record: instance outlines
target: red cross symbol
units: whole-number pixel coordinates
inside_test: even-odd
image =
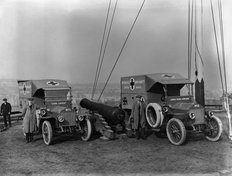
[[[46,83],[49,85],[54,86],[59,85],[59,83],[54,81],[50,81]]]
[[[130,89],[133,90],[134,90],[135,86],[135,81],[132,77],[130,80]]]

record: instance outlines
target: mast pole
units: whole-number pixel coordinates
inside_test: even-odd
[[[223,24],[222,7],[221,0],[218,0],[218,4],[219,18],[219,22],[221,38],[222,51],[223,63],[224,74],[225,90],[223,96],[224,103],[226,112],[227,114],[228,122],[229,132],[228,137],[231,141],[232,139],[232,132],[231,117],[229,104],[228,93],[227,85],[226,64],[225,56],[224,41],[224,35]]]
[[[199,18],[197,6],[197,0],[194,1],[194,2],[195,10],[194,8],[195,26],[195,40],[194,44],[195,50],[195,98],[196,102],[203,106],[204,108],[205,104],[204,79],[204,66],[203,59],[201,54],[202,46],[201,39],[200,41],[200,45],[199,44],[198,46],[198,40],[199,42],[198,36],[203,37],[203,31],[200,30],[204,29],[200,26],[198,26],[198,24],[202,25],[203,22],[198,20],[202,20],[203,17],[202,10],[203,7],[201,2],[201,13]],[[199,34],[198,32],[199,30]],[[199,48],[199,47],[200,46],[200,49]]]

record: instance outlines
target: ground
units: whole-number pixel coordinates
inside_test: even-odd
[[[145,140],[137,140],[133,138],[128,138],[122,135],[118,139],[111,141],[104,141],[98,138],[92,140],[88,142],[81,141],[78,136],[68,137],[69,136],[56,137],[54,144],[50,146],[46,146],[43,142],[41,135],[37,135],[32,143],[27,144],[22,133],[21,121],[13,123],[13,127],[0,133],[0,175],[193,175],[197,174],[200,175],[204,174],[209,175],[232,175],[232,144],[224,132],[221,140],[217,142],[210,142],[202,138],[196,138],[190,137],[187,143],[182,146],[175,146],[170,143],[167,138],[157,138],[153,133]]]

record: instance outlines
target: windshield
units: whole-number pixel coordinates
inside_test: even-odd
[[[191,96],[193,95],[192,84],[169,84],[171,85],[166,85],[166,89],[167,91],[166,95],[169,97],[176,96]]]

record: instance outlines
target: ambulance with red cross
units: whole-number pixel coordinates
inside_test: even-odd
[[[38,133],[42,133],[43,139],[45,144],[49,145],[53,143],[54,135],[61,134],[73,134],[77,132],[81,135],[81,139],[85,141],[89,140],[91,136],[92,130],[90,119],[87,116],[79,115],[73,107],[72,109],[72,99],[71,88],[65,80],[49,79],[42,79],[40,80],[18,80],[19,94],[19,102],[21,110],[26,106],[29,98],[33,98],[35,103],[38,108],[37,113],[37,125]]]
[[[178,74],[174,73],[154,73],[156,74],[139,75],[123,77],[121,79],[121,103],[122,107],[128,114],[130,116],[132,105],[136,95],[141,95],[147,105],[146,108],[146,117],[147,123],[155,132],[156,136],[167,136],[170,142],[175,145],[180,145],[185,143],[188,132],[194,134],[200,133],[205,135],[206,139],[213,141],[217,141],[220,139],[222,132],[222,123],[220,119],[214,115],[212,111],[206,111],[205,108],[196,102],[193,95],[193,82],[192,82]]]

